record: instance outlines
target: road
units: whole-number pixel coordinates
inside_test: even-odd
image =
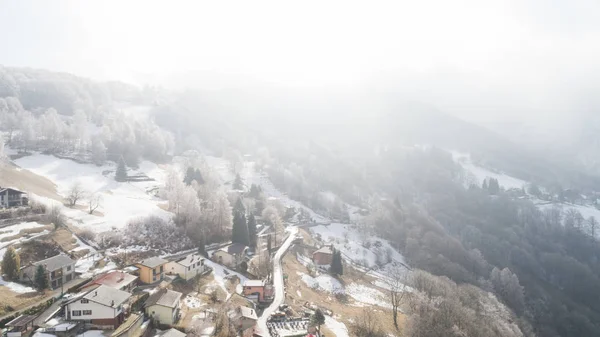
[[[285,301],[285,293],[283,275],[281,260],[282,257],[289,248],[296,237],[298,231],[297,227],[288,227],[290,234],[289,236],[276,253],[273,259],[273,278],[275,293],[273,303],[267,308],[263,312],[257,323],[258,331],[264,336],[268,336],[267,321],[271,314],[278,310],[279,306]]]

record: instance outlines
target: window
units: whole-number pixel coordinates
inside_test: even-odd
[[[92,310],[83,310],[83,315],[92,315]]]
[[[161,274],[162,272],[163,274],[163,266],[160,266],[160,270],[159,268]]]
[[[190,267],[187,267],[187,270],[190,271]]]
[[[67,266],[66,270],[69,271],[71,271],[71,266]]]
[[[73,310],[72,312],[72,316],[81,316],[81,310]]]
[[[81,302],[83,304],[89,303],[89,300],[87,299],[82,299]]]

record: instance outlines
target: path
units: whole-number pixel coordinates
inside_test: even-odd
[[[279,306],[285,301],[285,294],[281,262],[281,258],[289,248],[295,238],[298,231],[297,227],[288,227],[290,234],[286,240],[281,246],[273,258],[274,269],[273,276],[275,292],[274,302],[267,308],[263,312],[257,323],[258,329],[264,336],[268,336],[267,320],[271,315],[273,313],[278,310]]]

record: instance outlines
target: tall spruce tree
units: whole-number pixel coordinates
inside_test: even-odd
[[[38,291],[42,291],[48,288],[48,280],[44,267],[41,265],[39,265],[36,270],[35,272],[34,279],[34,284],[35,286]]]
[[[257,241],[257,232],[255,216],[253,214],[249,214],[247,223],[249,238],[250,246],[252,247],[256,247]]]
[[[232,231],[232,243],[239,243],[244,245],[249,246],[249,238],[248,229],[246,221],[246,218],[244,214],[239,212],[234,212],[233,226]]]
[[[317,309],[310,318],[310,323],[314,326],[316,326],[318,331],[320,336],[320,326],[324,324],[325,324],[325,317],[320,309]]]
[[[19,279],[20,262],[20,258],[18,254],[11,245],[6,251],[3,257],[2,264],[2,272],[6,275],[7,279],[13,281]]]
[[[330,272],[335,275],[343,275],[343,266],[342,262],[341,251],[334,249],[333,251],[332,260],[330,268]]]
[[[233,212],[235,216],[235,213],[239,213],[245,215],[245,207],[242,201],[242,199],[243,198],[239,197],[236,202],[233,208]]]
[[[240,175],[238,174],[237,174],[233,184],[233,189],[238,190],[243,190],[243,182]]]
[[[125,162],[123,158],[121,157],[118,164],[116,171],[115,178],[115,180],[119,182],[123,182],[127,181],[127,172]]]
[[[192,167],[188,167],[185,174],[183,182],[187,185],[191,185],[191,184],[195,177],[194,178],[195,173],[194,169]]]

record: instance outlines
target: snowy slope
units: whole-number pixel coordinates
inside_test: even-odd
[[[529,184],[526,181],[516,178],[510,176],[502,173],[493,172],[489,170],[476,165],[472,162],[469,154],[452,151],[452,155],[454,160],[458,163],[467,171],[471,173],[475,176],[476,181],[480,186],[486,178],[492,178],[497,179],[500,186],[506,189],[515,188],[519,189]]]
[[[102,232],[124,227],[130,219],[150,215],[155,215],[165,218],[170,218],[172,214],[157,207],[161,200],[148,193],[148,189],[164,184],[166,172],[151,162],[142,162],[139,170],[157,181],[147,182],[121,183],[114,181],[114,165],[97,166],[89,164],[81,164],[73,161],[40,154],[35,154],[15,160],[16,164],[50,180],[57,185],[57,190],[60,195],[64,196],[68,195],[69,190],[74,183],[80,183],[89,196],[94,193],[99,194],[102,198],[101,206],[97,210],[103,216],[91,215],[84,210],[73,208],[65,208],[64,212],[66,216],[73,220],[75,224],[81,227],[89,228],[95,232]],[[87,206],[88,201],[84,199],[78,204]]]

